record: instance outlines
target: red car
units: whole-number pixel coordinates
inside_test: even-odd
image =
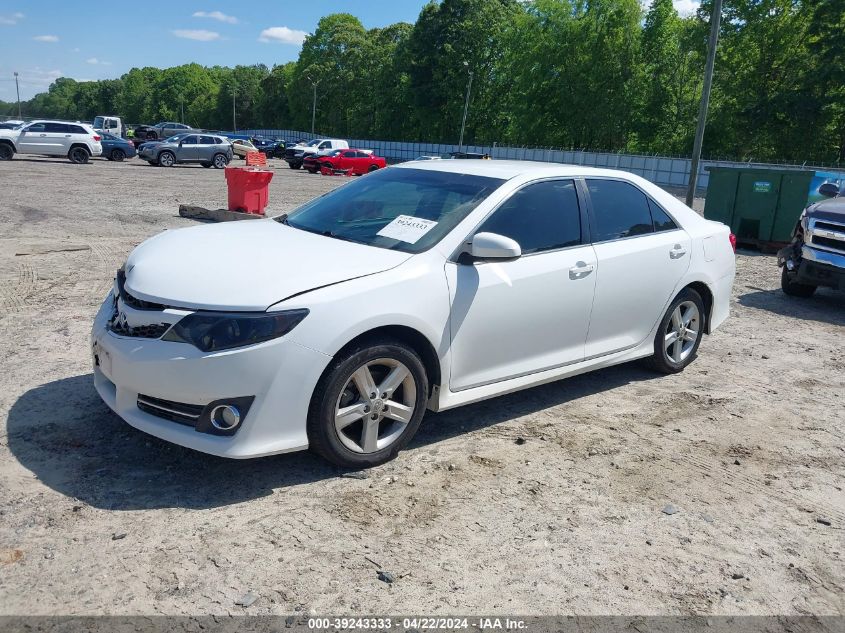
[[[312,173],[316,173],[324,167],[339,170],[352,170],[352,174],[361,175],[387,166],[385,158],[376,156],[371,152],[351,148],[331,151],[329,154],[309,156],[303,160],[303,167]]]

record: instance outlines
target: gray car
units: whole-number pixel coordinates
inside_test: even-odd
[[[224,137],[207,134],[188,134],[178,134],[159,142],[147,142],[139,146],[138,156],[151,164],[170,167],[178,163],[198,163],[207,168],[213,166],[221,170],[232,160],[233,154],[231,143]]]

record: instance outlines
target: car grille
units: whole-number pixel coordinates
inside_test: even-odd
[[[167,331],[170,328],[171,324],[164,323],[131,327],[125,324],[119,322],[114,318],[109,323],[109,330],[120,336],[154,339],[161,338]]]
[[[117,301],[115,299],[111,318],[108,323],[108,329],[119,336],[154,339],[161,338],[173,324],[164,322],[132,326],[118,318],[119,314]],[[165,306],[136,298],[125,290],[125,274],[123,270],[119,270],[117,274],[117,285],[120,298],[125,305],[137,310],[162,312]]]
[[[810,240],[811,244],[827,249],[845,252],[845,225],[833,222],[817,220],[813,223]]]
[[[204,405],[196,405],[176,402],[139,394],[136,403],[138,408],[146,413],[160,418],[194,427],[205,407]]]

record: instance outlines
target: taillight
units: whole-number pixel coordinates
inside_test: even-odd
[[[729,240],[734,253],[736,252],[737,244],[737,240],[736,236],[732,233],[730,233],[729,236]]]
[[[94,141],[97,142],[101,141],[101,137],[97,135],[94,135],[93,138]]]

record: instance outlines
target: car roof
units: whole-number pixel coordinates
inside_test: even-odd
[[[532,161],[473,159],[447,159],[441,160],[410,161],[394,166],[394,168],[402,168],[421,169],[493,177],[507,180],[523,175],[542,177],[565,176],[612,176],[630,180],[632,175],[630,172],[566,164]]]

